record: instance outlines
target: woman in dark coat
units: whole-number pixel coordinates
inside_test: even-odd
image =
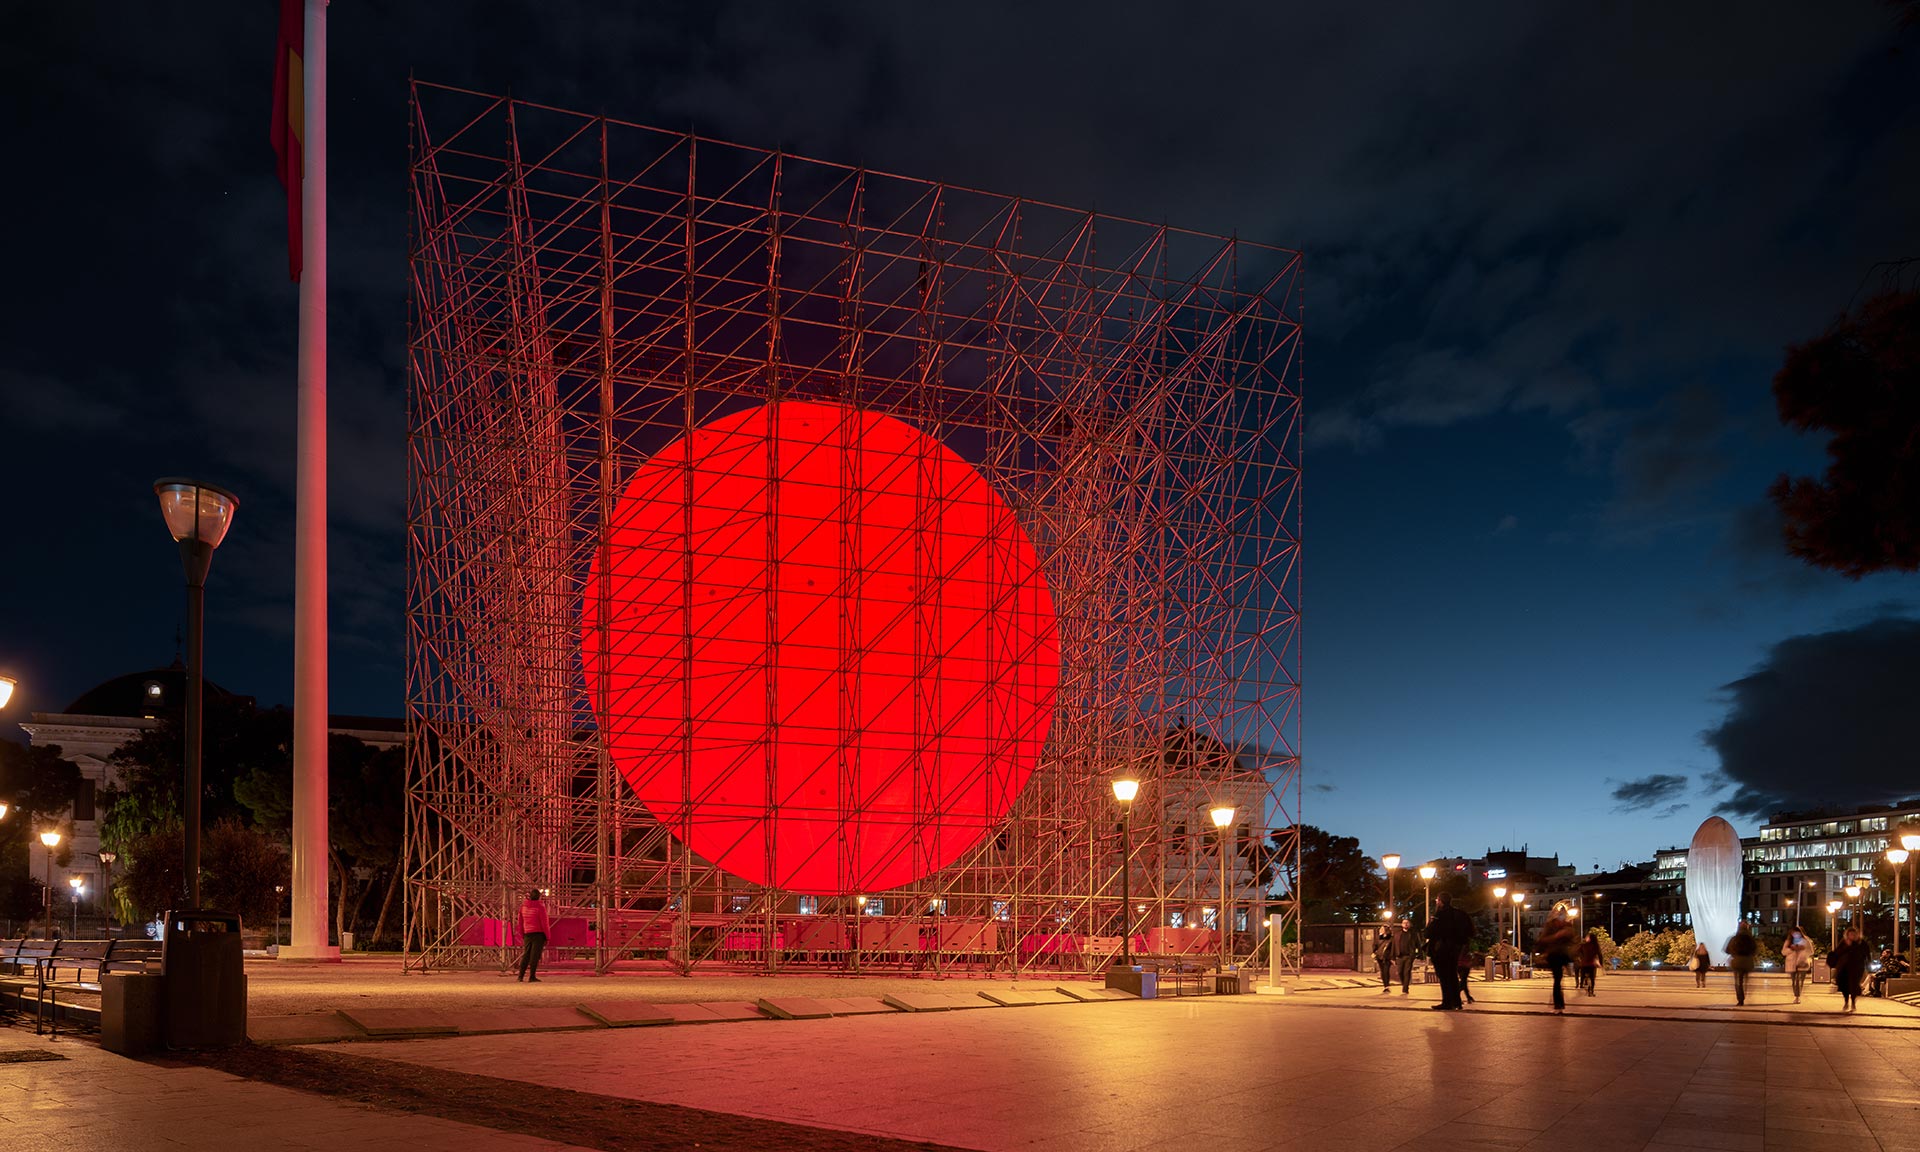
[[[1869,949],[1858,928],[1849,928],[1841,945],[1830,954],[1828,959],[1837,985],[1843,996],[1843,1012],[1855,1011],[1869,962]]]
[[[1595,931],[1589,930],[1579,945],[1576,953],[1577,975],[1577,987],[1591,997],[1595,994],[1597,975],[1602,959],[1602,950]]]

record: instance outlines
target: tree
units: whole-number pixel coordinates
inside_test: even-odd
[[[1673,966],[1684,966],[1691,963],[1698,943],[1694,931],[1690,929],[1661,933],[1662,938],[1670,937],[1667,943],[1664,956],[1654,957],[1663,960],[1665,964]]]
[[[1665,949],[1653,932],[1642,929],[1619,946],[1616,954],[1623,966],[1633,967],[1650,961],[1657,957],[1664,959]]]
[[[1920,571],[1920,291],[1886,291],[1867,300],[1857,313],[1841,317],[1818,338],[1790,347],[1772,385],[1780,420],[1799,431],[1829,431],[1827,470],[1822,478],[1778,476],[1768,494],[1780,511],[1786,550],[1805,562],[1858,578],[1876,571]]]
[[[122,850],[125,869],[117,879],[116,887],[139,919],[148,922],[180,903],[184,889],[183,833],[179,825],[175,823],[161,826],[139,834],[126,843]]]
[[[1279,862],[1280,877],[1287,891],[1302,897],[1302,923],[1371,921],[1378,918],[1377,909],[1384,895],[1384,883],[1374,870],[1374,862],[1360,850],[1358,838],[1334,835],[1316,827],[1304,824],[1300,829],[1299,875],[1295,874],[1293,858],[1288,857]],[[1285,831],[1274,834],[1275,845],[1284,843]]]
[[[244,819],[251,815],[236,796],[236,783],[258,772],[291,771],[291,713],[284,709],[258,709],[249,699],[209,696],[204,706],[201,814],[205,828],[227,818]],[[102,826],[103,845],[128,854],[143,837],[181,820],[185,738],[181,716],[175,712],[164,715],[156,726],[133,737],[111,755],[122,781],[121,787],[105,795],[107,809]]]
[[[208,829],[204,846],[204,898],[209,907],[240,914],[243,924],[272,923],[276,918],[281,900],[275,886],[287,884],[290,858],[273,837],[258,829],[246,827],[237,820],[230,818],[221,820]]]
[[[383,891],[372,939],[383,935],[400,881],[401,850],[404,832],[405,758],[404,748],[377,749],[355,738],[336,734],[329,739],[329,866],[332,876],[336,932],[358,929],[369,894]],[[234,791],[242,806],[258,824],[283,836],[290,832],[292,804],[291,761],[272,760],[261,763],[234,782]]]

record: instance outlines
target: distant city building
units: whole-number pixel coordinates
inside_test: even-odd
[[[1744,874],[1743,913],[1764,926],[1793,923],[1796,907],[1844,899],[1843,888],[1858,882],[1879,896],[1873,877],[1875,865],[1893,843],[1893,830],[1906,821],[1920,822],[1920,798],[1893,805],[1862,806],[1842,812],[1775,813],[1754,836],[1741,839]],[[1658,850],[1649,880],[1669,889],[1657,903],[1656,913],[1665,923],[1690,927],[1682,888],[1686,873],[1687,848],[1671,847]],[[1897,913],[1906,920],[1904,907]]]
[[[86,691],[61,712],[35,712],[21,725],[32,746],[59,746],[62,757],[78,765],[81,774],[75,797],[61,825],[67,839],[54,852],[55,858],[70,851],[70,864],[57,870],[56,889],[70,874],[84,875],[90,896],[97,899],[106,870],[97,857],[100,850],[97,801],[99,790],[117,788],[121,782],[111,754],[139,733],[159,726],[161,716],[183,704],[187,673],[178,661],[168,667],[114,677]],[[354,737],[381,749],[404,743],[404,721],[394,717],[330,716],[330,732]],[[28,839],[30,876],[46,877],[47,849],[32,835]],[[248,700],[207,681],[203,689],[207,700]]]

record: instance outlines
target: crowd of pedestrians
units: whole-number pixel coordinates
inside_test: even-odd
[[[1414,961],[1423,951],[1440,986],[1440,1001],[1433,1010],[1459,1010],[1474,1001],[1471,990],[1473,920],[1454,906],[1451,895],[1443,892],[1434,897],[1435,908],[1424,934],[1416,933],[1409,917],[1381,928],[1372,953],[1381,979],[1381,995],[1390,995],[1397,982],[1402,995],[1409,995]],[[1574,971],[1576,995],[1595,996],[1604,953],[1598,931],[1589,930],[1582,937],[1563,906],[1556,905],[1534,942],[1533,965],[1551,972],[1551,1002],[1556,1013],[1566,1010],[1564,977],[1568,968]],[[1854,1012],[1866,981],[1872,952],[1857,928],[1850,928],[1828,957],[1829,972],[1842,1001],[1841,1012]],[[1744,921],[1724,944],[1736,1005],[1744,1007],[1761,950],[1759,939]],[[1782,968],[1790,980],[1794,1004],[1800,1003],[1814,965],[1815,945],[1797,924],[1790,929],[1781,947]],[[1695,977],[1695,988],[1705,989],[1714,964],[1708,944],[1698,942],[1686,967]],[[1873,975],[1873,993],[1878,996],[1886,979],[1906,973],[1906,962],[1889,949],[1880,957],[1880,970]],[[1512,961],[1525,955],[1501,940],[1487,953],[1493,969],[1508,970]]]

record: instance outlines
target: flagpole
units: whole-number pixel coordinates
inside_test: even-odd
[[[326,0],[304,0],[301,256],[297,388],[296,495],[291,936],[281,955],[288,959],[338,960],[340,950],[328,943],[328,646],[326,341],[327,335],[326,134]]]

